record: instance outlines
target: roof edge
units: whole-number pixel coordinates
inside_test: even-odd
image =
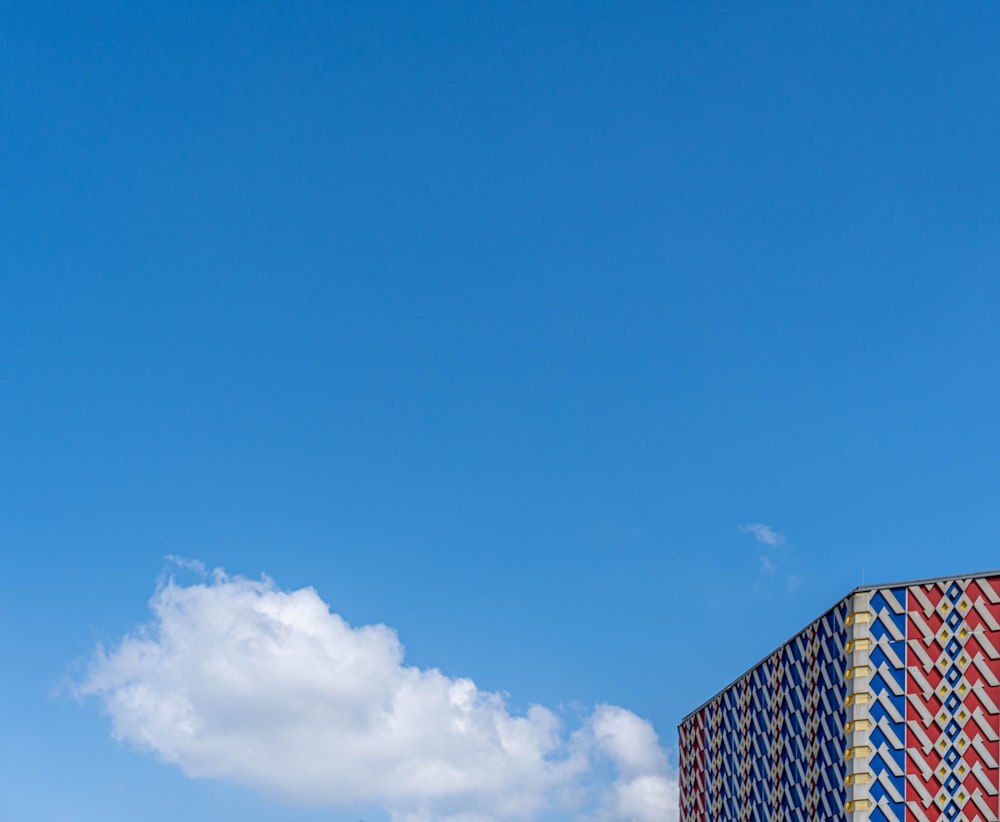
[[[857,586],[836,601],[819,615],[774,648],[764,656],[733,679],[698,706],[685,715],[678,724],[678,729],[696,714],[728,690],[737,682],[757,669],[771,657],[783,649],[808,628],[820,621],[842,603],[856,594],[880,589],[924,585],[953,580],[978,579],[1000,576],[1000,569],[967,574],[955,574],[911,580]]]

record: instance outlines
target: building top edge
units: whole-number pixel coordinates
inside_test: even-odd
[[[699,705],[684,716],[678,724],[678,728],[741,680],[763,664],[775,654],[783,649],[814,624],[818,623],[840,605],[854,595],[882,589],[901,587],[911,587],[955,580],[965,580],[982,579],[1000,576],[1000,569],[966,574],[955,574],[886,583],[857,586],[841,597],[819,615],[782,642]]]
[[[982,579],[1000,576],[1000,569],[966,574],[952,574],[934,577],[858,586],[850,591],[847,596],[857,593],[896,587],[910,587],[956,580],[965,580]]]

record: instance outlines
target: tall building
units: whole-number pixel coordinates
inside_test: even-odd
[[[997,822],[1000,749],[1000,571],[968,577],[951,577],[858,588],[682,721],[680,731],[681,822],[817,822],[821,820],[915,822],[964,821]]]

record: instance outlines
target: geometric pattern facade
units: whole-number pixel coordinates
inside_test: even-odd
[[[883,587],[871,586],[856,590],[683,721],[679,729],[681,822],[862,822],[997,822],[1000,818],[1000,572],[965,578],[945,578]]]
[[[679,728],[681,771],[681,819],[689,822],[793,820],[797,822],[842,819],[845,798],[846,638],[847,605],[842,602],[685,720]]]

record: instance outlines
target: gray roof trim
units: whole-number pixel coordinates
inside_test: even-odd
[[[969,574],[954,574],[943,576],[871,585],[863,585],[853,589],[851,593],[855,593],[895,587],[910,587],[920,585],[925,585],[956,580],[963,580],[980,579],[1000,576],[1000,570],[990,570]]]
[[[763,664],[771,657],[783,649],[814,624],[818,623],[854,593],[852,590],[851,594],[840,598],[816,618],[808,623],[735,678],[696,708],[689,712],[681,721],[678,726],[679,727],[738,682]]]

